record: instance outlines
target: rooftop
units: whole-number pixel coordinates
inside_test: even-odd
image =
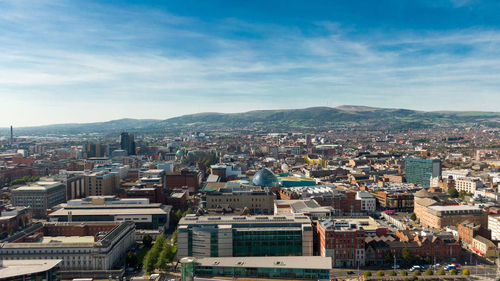
[[[331,257],[310,256],[304,257],[284,256],[286,257],[228,257],[206,258],[195,258],[194,262],[200,266],[232,267],[257,268],[287,268],[308,269],[331,270]],[[186,258],[181,260],[181,262],[186,261],[193,258]]]
[[[3,265],[0,268],[0,279],[8,279],[13,278],[20,276],[33,274],[41,272],[47,271],[57,266],[62,260],[58,259],[50,259],[46,260],[2,260]]]
[[[14,191],[47,191],[47,190],[61,186],[65,186],[61,183],[56,181],[38,181],[38,182],[16,188]]]

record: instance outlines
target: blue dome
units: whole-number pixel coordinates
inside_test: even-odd
[[[259,170],[254,176],[252,180],[253,184],[254,184],[258,186],[276,186],[278,182],[277,178],[273,172],[266,168],[262,168],[264,169]]]

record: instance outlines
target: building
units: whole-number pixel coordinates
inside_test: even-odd
[[[433,177],[441,177],[441,161],[438,159],[426,159],[410,158],[405,159],[405,169],[406,181],[409,183],[417,184],[424,187],[430,187],[430,179]]]
[[[134,139],[134,135],[127,132],[123,132],[122,134],[121,132],[120,146],[122,150],[126,151],[128,155],[136,155],[136,145]]]
[[[423,189],[416,193],[415,194],[415,203],[414,212],[418,219],[419,219],[422,226],[438,229],[444,228],[447,226],[456,226],[460,223],[467,220],[471,223],[483,225],[487,225],[487,215],[480,207],[464,205],[443,205],[433,198],[433,195],[428,192],[424,189]]]
[[[400,212],[409,212],[413,211],[414,207],[414,195],[410,193],[406,193],[386,191],[377,191],[374,195],[379,205],[381,210],[392,210]]]
[[[82,199],[77,199],[69,201],[65,204],[60,204],[60,208],[49,214],[49,220],[55,222],[98,222],[109,221],[113,222],[127,221],[131,221],[135,223],[137,231],[137,236],[141,235],[141,231],[146,230],[155,230],[154,235],[159,235],[169,227],[171,206],[154,203],[149,203],[149,200],[145,198],[124,198],[120,199],[112,196],[99,196],[95,197],[90,197]]]
[[[165,188],[180,188],[187,187],[190,193],[194,193],[197,192],[201,185],[203,177],[201,172],[197,171],[191,171],[187,169],[181,169],[183,170],[172,172],[167,172],[165,175]]]
[[[455,187],[457,191],[464,191],[464,192],[473,194],[475,193],[477,188],[479,188],[483,187],[483,186],[482,182],[478,179],[472,178],[460,178],[455,180]]]
[[[59,273],[59,266],[62,260],[58,259],[35,259],[31,260],[0,260],[0,281],[15,280],[23,281],[26,280],[34,280],[57,281],[61,280]]]
[[[331,258],[313,256],[305,258],[301,257],[281,256],[283,257],[236,257],[198,258],[186,257],[181,259],[181,280],[185,281],[190,280],[195,280],[194,277],[204,277],[208,278],[215,277],[230,277],[239,279],[250,278],[260,278],[283,279],[292,280],[296,279],[315,280],[330,280]]]
[[[337,214],[334,208],[330,206],[322,206],[317,203],[314,199],[310,199],[304,200],[296,199],[298,200],[274,200],[274,215],[299,214],[303,214],[311,218],[312,220],[325,219],[329,218]]]
[[[376,200],[374,196],[367,192],[363,191],[358,191],[356,194],[356,200],[360,200],[361,202],[361,211],[370,213],[375,212],[376,208]]]
[[[109,146],[105,144],[101,144],[89,143],[83,145],[83,149],[82,150],[83,154],[83,158],[88,159],[86,158],[99,157],[106,157],[110,155]]]
[[[188,215],[180,220],[178,228],[178,257],[192,256],[197,257],[230,257],[259,256],[313,256],[313,231],[310,219],[304,215],[262,216],[202,216]]]
[[[273,214],[273,207],[275,196],[267,187],[257,188],[250,187],[239,185],[230,185],[220,189],[208,192],[202,196],[202,201],[207,210],[219,211],[231,209],[232,210],[242,210],[246,208],[253,214]]]
[[[363,226],[356,221],[347,219],[330,219],[328,220],[317,223],[317,235],[319,243],[319,254],[324,257],[332,257],[332,267],[350,267],[365,266],[365,232]]]
[[[119,189],[120,183],[120,177],[118,173],[113,172],[101,171],[93,172],[89,174],[85,174],[85,193],[89,196],[95,196],[110,195],[114,194]]]
[[[491,239],[494,241],[500,241],[500,216],[496,215],[489,215],[488,218],[488,228],[491,232]]]
[[[71,171],[61,170],[55,177],[54,175],[54,180],[62,182],[66,187],[66,200],[70,200],[75,199],[82,198],[87,196],[85,188],[85,177],[83,171]]]
[[[0,219],[0,239],[7,237],[9,233],[13,233],[18,230],[22,229],[31,224],[32,218],[32,213],[30,208],[26,207],[10,207],[1,212]]]
[[[123,264],[127,252],[135,242],[135,227],[133,222],[87,222],[83,224],[79,222],[58,223],[50,222],[35,224],[24,231],[16,234],[0,245],[0,256],[4,261],[42,259],[63,260],[60,264],[61,270],[85,271],[108,270]]]
[[[472,245],[471,249],[481,256],[488,258],[492,258],[494,259],[498,258],[498,249],[496,245],[491,241],[479,235],[476,235],[473,239]]]
[[[15,206],[29,206],[33,212],[33,217],[38,218],[45,217],[48,209],[56,205],[66,201],[66,190],[65,185],[59,182],[51,181],[39,181],[32,184],[19,187],[12,191],[12,204]]]

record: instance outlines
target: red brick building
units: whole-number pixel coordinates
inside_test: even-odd
[[[201,172],[197,171],[190,171],[186,169],[181,170],[173,172],[166,173],[165,178],[165,188],[177,188],[188,187],[190,193],[194,193],[198,191],[198,190],[201,185],[202,180],[202,176]]]

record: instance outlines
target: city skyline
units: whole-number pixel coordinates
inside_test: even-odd
[[[0,1],[0,28],[5,31],[0,41],[0,96],[3,105],[0,115],[0,127],[93,122],[125,118],[160,119],[201,112],[245,112],[251,110],[300,108],[319,106],[333,107],[347,104],[420,110],[498,111],[500,83],[499,70],[500,23],[496,16],[500,7],[495,1],[465,1],[387,1],[358,3],[318,1],[307,3],[295,1],[209,2],[181,1],[156,2],[126,1],[120,3],[88,1]]]

